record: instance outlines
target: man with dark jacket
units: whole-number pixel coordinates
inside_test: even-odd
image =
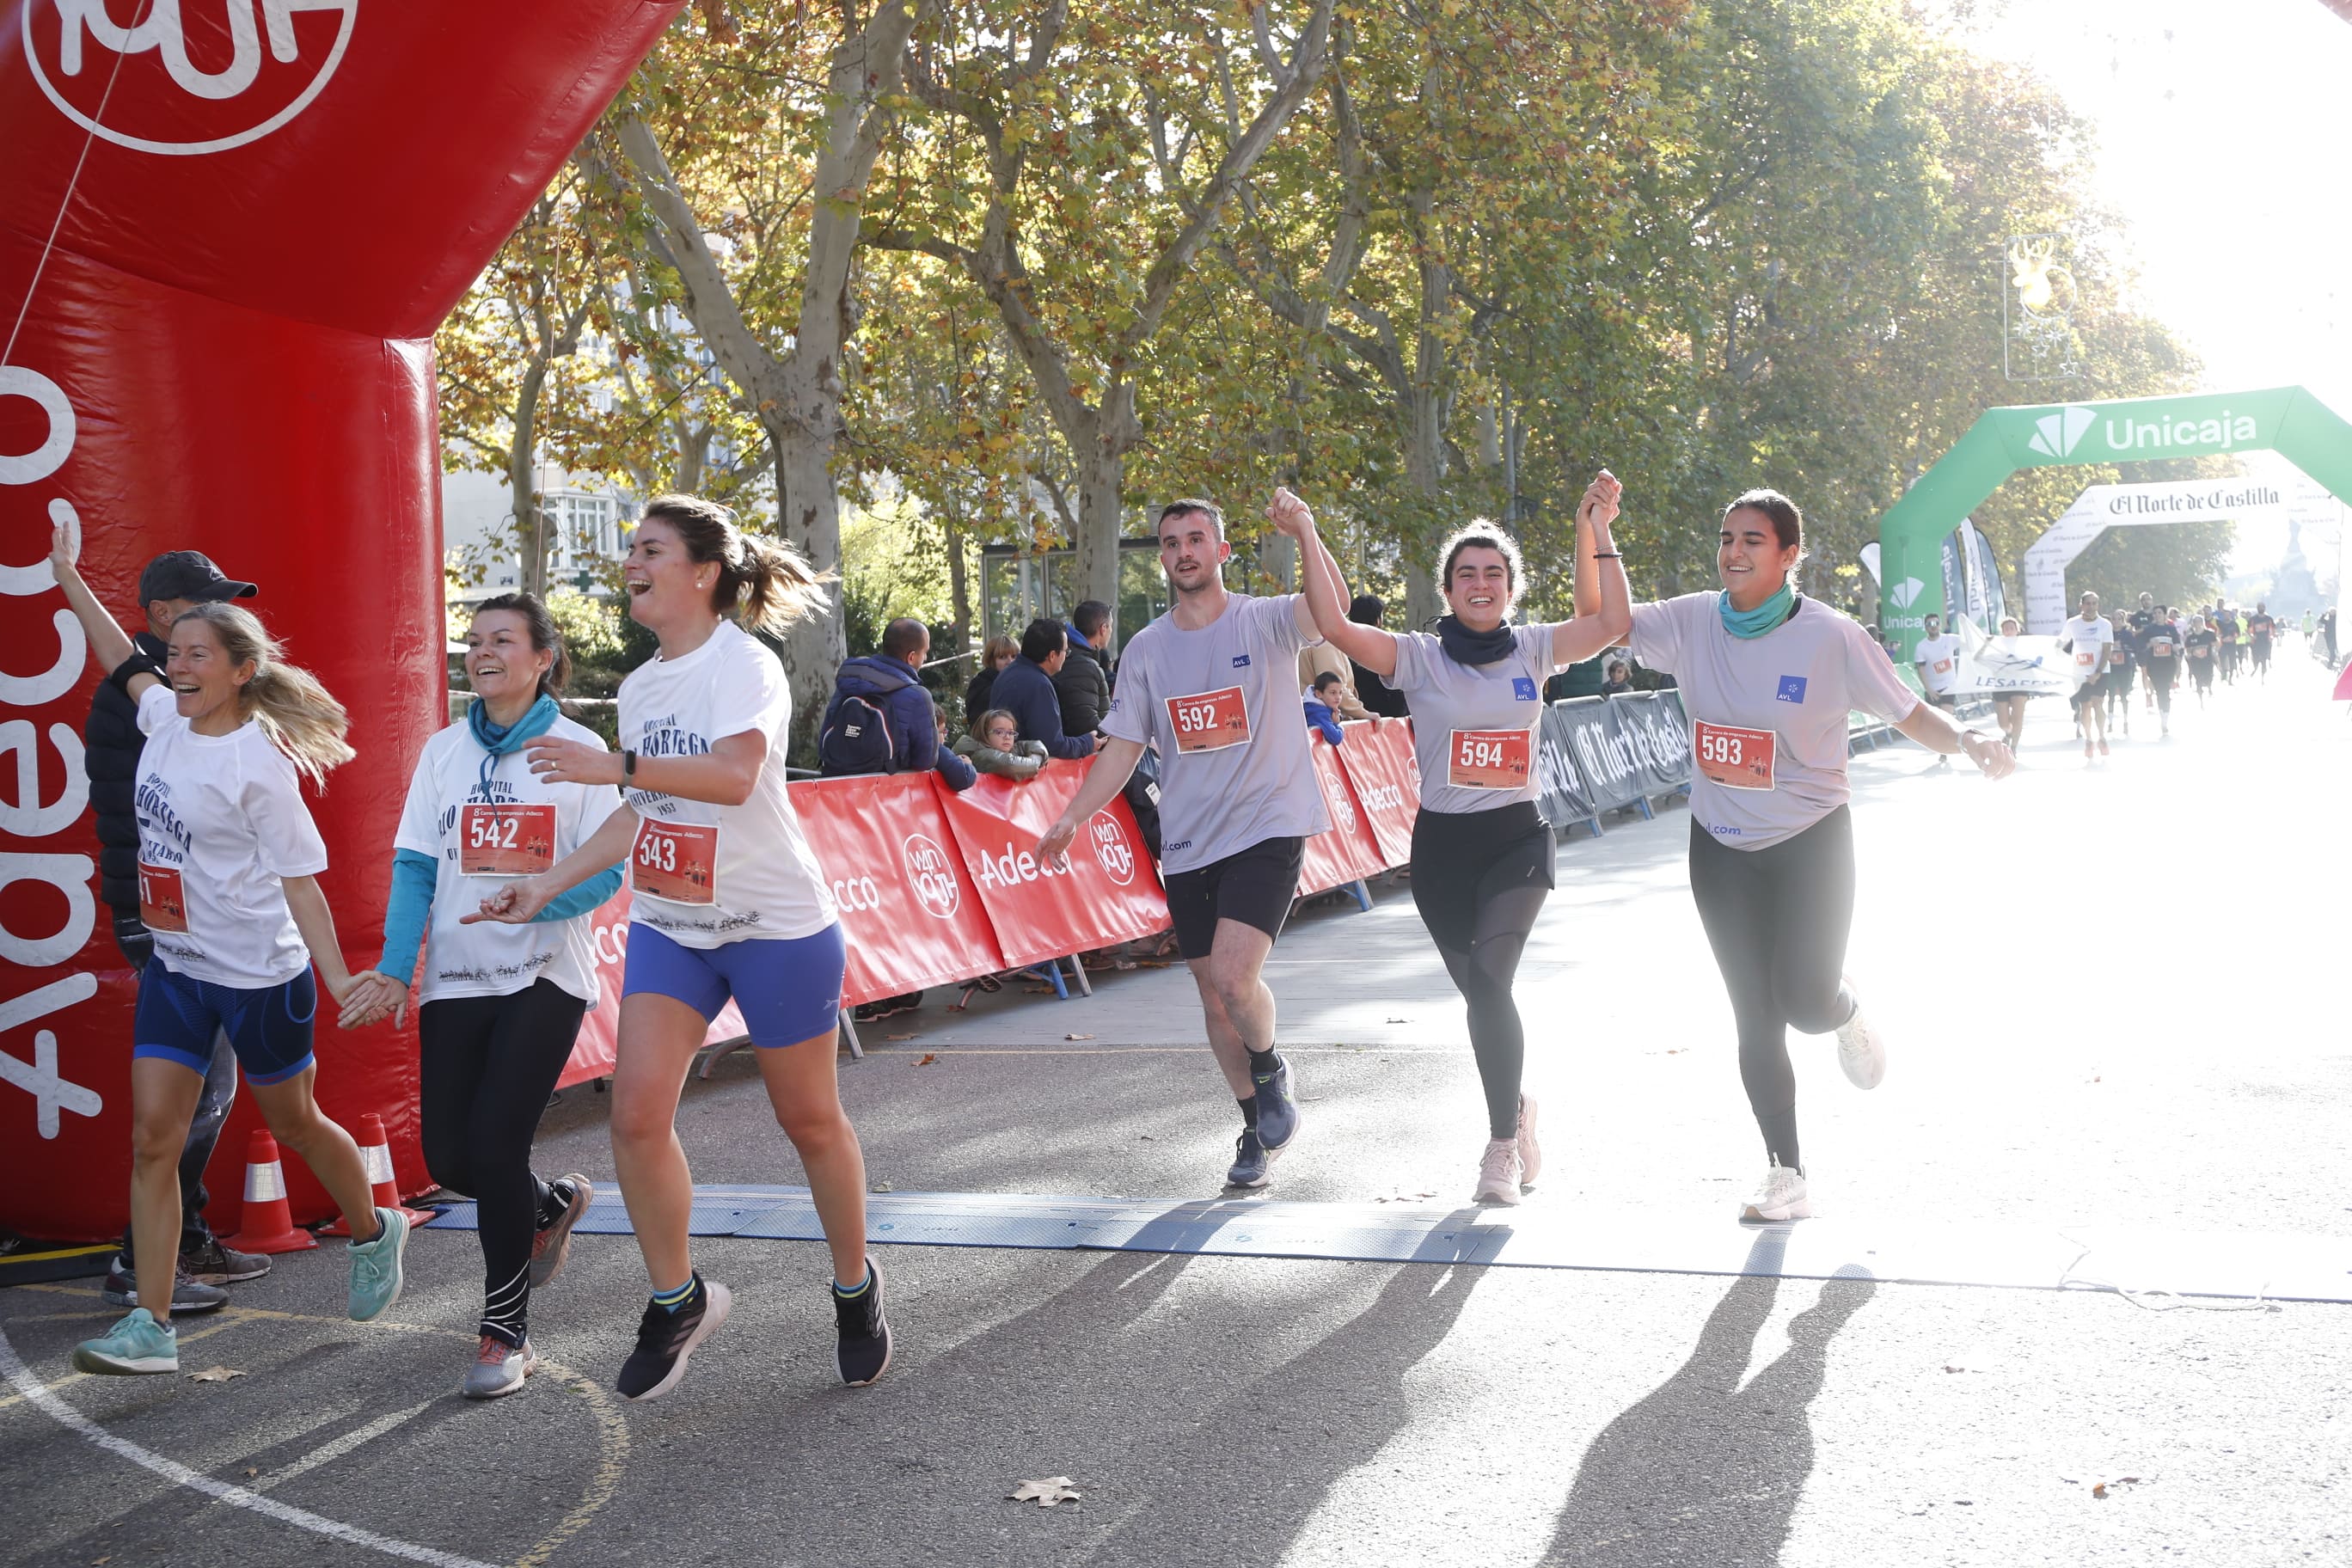
[[[1088,600],[1075,607],[1068,629],[1068,654],[1053,679],[1059,701],[1063,731],[1067,735],[1090,734],[1099,729],[1109,705],[1111,689],[1109,661],[1109,609],[1103,602]]]
[[[993,707],[1013,712],[1020,725],[1019,739],[1044,742],[1050,756],[1067,760],[1091,756],[1096,745],[1091,733],[1067,734],[1062,723],[1060,700],[1054,679],[1069,656],[1067,630],[1059,620],[1041,618],[1032,621],[1023,635],[1021,655],[1000,673],[990,696]]]
[[[846,697],[861,698],[883,712],[888,729],[891,747],[887,764],[857,769],[837,767],[828,763],[823,770],[829,773],[855,772],[895,773],[929,770],[934,766],[939,750],[934,700],[918,676],[929,654],[929,629],[921,621],[903,617],[892,620],[885,628],[878,654],[846,660],[836,674],[835,697],[824,727],[833,729],[836,711]]]
[[[85,767],[100,847],[100,892],[111,910],[115,943],[134,969],[143,970],[152,953],[152,939],[140,916],[135,781],[144,742],[134,703],[114,679],[98,686],[85,729]],[[257,1278],[269,1271],[269,1258],[223,1247],[202,1215],[210,1196],[202,1180],[236,1095],[236,1061],[225,1036],[218,1033],[178,1168],[184,1215],[177,1269],[156,1268],[158,1278],[187,1274],[173,1289],[173,1310],[205,1310],[226,1301],[217,1285]],[[191,550],[158,555],[142,571],[138,588],[147,626],[132,636],[137,656],[127,668],[163,673],[173,620],[197,605],[254,596],[257,585],[226,579],[207,557]],[[110,1304],[129,1308],[135,1288],[135,1259],[128,1228],[104,1289]]]

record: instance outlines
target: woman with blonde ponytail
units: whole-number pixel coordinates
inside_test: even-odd
[[[152,935],[153,957],[141,972],[131,1062],[133,1134],[131,1214],[134,1254],[152,1260],[174,1256],[182,1219],[177,1163],[218,1032],[226,1034],[272,1133],[307,1163],[341,1207],[352,1233],[349,1316],[362,1322],[379,1317],[400,1294],[407,1221],[399,1212],[374,1207],[366,1167],[352,1137],[320,1112],[313,1094],[312,1024],[318,1003],[312,966],[340,1005],[366,985],[343,964],[331,912],[315,879],[327,867],[324,847],[299,794],[299,774],[317,782],[354,754],[343,740],[349,716],[308,673],[281,661],[277,645],[249,613],[225,604],[204,603],[174,619],[163,667],[137,649],[78,574],[73,531],[60,526],[53,540],[52,570],[109,678],[136,703],[144,741],[135,782],[141,915]],[[88,1373],[169,1373],[179,1367],[168,1271],[149,1269],[136,1307],[106,1334],[76,1347],[74,1364]]]
[[[835,1044],[846,947],[829,886],[806,843],[784,784],[791,696],[780,661],[743,627],[777,631],[827,606],[823,576],[787,546],[743,533],[727,509],[693,496],[662,496],[647,504],[623,571],[631,616],[657,637],[659,656],[630,674],[619,691],[621,753],[548,734],[526,746],[532,772],[547,782],[622,787],[626,805],[547,874],[497,889],[467,920],[528,924],[558,896],[625,858],[634,892],[611,1120],[617,1175],[654,1289],[616,1386],[635,1401],[665,1394],[730,1310],[730,1291],[693,1269],[688,1231],[694,1185],[674,1124],[687,1068],[712,1020],[730,997],[741,1011],[777,1119],[798,1152],[832,1255],[837,1370],[845,1384],[863,1387],[883,1375],[892,1349],[879,1269],[865,1253],[865,1172],[858,1141],[838,1101]]]

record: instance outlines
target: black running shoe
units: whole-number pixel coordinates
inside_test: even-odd
[[[219,1310],[228,1302],[228,1293],[220,1288],[202,1282],[182,1268],[175,1269],[170,1311],[179,1315],[201,1314]],[[140,1305],[136,1271],[127,1266],[118,1252],[100,1291],[102,1300],[110,1307],[129,1310]]]
[[[268,1275],[272,1266],[268,1256],[236,1251],[223,1245],[216,1237],[208,1237],[201,1246],[180,1253],[180,1267],[201,1282],[214,1286],[247,1281]]]
[[[1271,1156],[1255,1128],[1245,1128],[1237,1139],[1235,1159],[1225,1176],[1228,1186],[1254,1189],[1265,1186],[1270,1179]]]
[[[836,1290],[830,1290],[836,1310],[838,1338],[836,1361],[841,1378],[848,1386],[865,1387],[877,1381],[886,1372],[891,1357],[892,1338],[885,1309],[882,1275],[877,1263],[869,1256],[866,1259],[868,1288],[855,1297],[845,1298]]]
[[[616,1380],[616,1390],[633,1401],[653,1400],[672,1390],[681,1379],[691,1353],[710,1337],[725,1321],[732,1300],[726,1286],[707,1281],[696,1273],[696,1293],[688,1304],[674,1311],[650,1301],[640,1324],[636,1347],[625,1362]]]
[[[1252,1075],[1257,1110],[1256,1131],[1269,1154],[1276,1154],[1286,1149],[1297,1132],[1302,1117],[1296,1097],[1294,1072],[1286,1058],[1279,1058],[1277,1068],[1271,1073]]]

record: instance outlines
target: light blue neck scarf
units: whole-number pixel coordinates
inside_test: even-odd
[[[1795,595],[1791,585],[1784,582],[1778,593],[1753,609],[1743,612],[1735,610],[1728,593],[1722,594],[1719,600],[1719,612],[1724,627],[1730,635],[1742,639],[1753,639],[1770,632],[1785,621],[1793,609]]]

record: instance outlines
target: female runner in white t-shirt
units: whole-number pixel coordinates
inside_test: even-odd
[[[1785,1032],[1837,1033],[1842,1068],[1858,1088],[1874,1088],[1885,1072],[1885,1049],[1842,977],[1856,880],[1847,776],[1849,710],[1869,710],[1938,754],[1964,752],[1989,777],[2000,778],[2014,766],[2007,747],[1958,724],[1914,695],[1863,626],[1824,604],[1795,595],[1792,575],[1802,555],[1801,517],[1795,504],[1776,491],[1758,489],[1735,499],[1723,514],[1717,552],[1722,590],[1633,605],[1631,649],[1644,665],[1675,675],[1693,731],[1694,773],[1689,871],[1694,899],[1726,984],[1738,1027],[1740,1073],[1768,1151],[1768,1173],[1740,1217],[1776,1221],[1811,1215],[1795,1121],[1795,1082]]]
[[[226,604],[199,604],[173,622],[166,665],[159,672],[97,601],[76,570],[76,531],[66,525],[56,531],[50,565],[98,659],[138,706],[144,742],[135,784],[142,917],[154,936],[153,958],[141,973],[131,1059],[133,1144],[131,1205],[134,1256],[149,1259],[136,1307],[105,1335],[78,1345],[72,1360],[86,1373],[175,1373],[178,1342],[170,1323],[171,1270],[152,1261],[175,1257],[181,1218],[178,1163],[217,1034],[226,1033],[272,1134],[301,1158],[335,1199],[352,1232],[349,1317],[363,1322],[381,1315],[399,1295],[408,1223],[401,1213],[375,1207],[362,1156],[349,1133],[322,1114],[313,1096],[312,1025],[318,1004],[312,969],[341,1005],[361,983],[346,970],[317,877],[328,865],[323,846],[299,794],[298,773],[319,785],[329,770],[351,759],[345,710],[310,674],[281,660],[278,647],[250,613]]]
[[[534,773],[549,782],[621,785],[628,806],[545,876],[498,889],[467,919],[527,922],[555,896],[625,858],[635,889],[611,1117],[619,1181],[654,1290],[617,1387],[630,1399],[654,1399],[676,1385],[690,1355],[726,1319],[730,1293],[693,1270],[688,1240],[693,1181],[674,1125],[685,1073],[710,1023],[731,996],[746,1022],[776,1116],[799,1153],[833,1257],[838,1368],[845,1384],[864,1387],[884,1373],[891,1352],[879,1270],[865,1253],[865,1173],[858,1141],[838,1100],[835,1041],[846,948],[830,889],[803,837],[784,785],[791,700],[780,661],[735,621],[775,631],[825,605],[820,580],[791,549],[739,531],[727,509],[692,496],[662,496],[646,504],[623,571],[631,616],[659,639],[659,656],[630,674],[619,692],[621,753],[541,736],[525,750]]]
[[[1276,528],[1299,541],[1306,594],[1320,634],[1348,658],[1405,694],[1411,707],[1421,790],[1412,838],[1412,871],[1415,905],[1466,1005],[1469,1037],[1486,1100],[1489,1126],[1473,1199],[1481,1204],[1514,1205],[1541,1171],[1536,1101],[1521,1091],[1525,1033],[1511,989],[1525,945],[1554,881],[1555,837],[1538,812],[1541,689],[1552,674],[1614,645],[1632,626],[1626,578],[1608,539],[1622,486],[1604,470],[1584,494],[1577,516],[1576,619],[1553,625],[1510,626],[1508,616],[1526,579],[1517,545],[1491,523],[1472,523],[1440,548],[1440,584],[1452,614],[1439,620],[1438,633],[1391,633],[1349,620],[1349,591],[1307,508],[1284,489],[1269,514]]]
[[[621,808],[612,786],[551,783],[533,775],[520,752],[542,735],[603,750],[595,733],[562,716],[556,700],[569,671],[560,633],[544,605],[531,594],[501,594],[477,605],[467,637],[466,671],[477,699],[463,719],[430,738],[418,758],[396,837],[383,955],[341,1022],[349,1029],[404,1014],[421,946],[424,957],[419,1018],[421,1142],[434,1180],[473,1197],[487,1275],[478,1350],[461,1387],[467,1398],[495,1398],[520,1390],[538,1363],[527,1333],[530,1296],[562,1269],[572,1230],[593,1200],[593,1185],[578,1172],[542,1181],[530,1168],[531,1145],[540,1121],[597,992],[589,918],[620,886],[616,862],[550,903],[530,924],[461,923],[485,893],[510,877],[547,871]]]

